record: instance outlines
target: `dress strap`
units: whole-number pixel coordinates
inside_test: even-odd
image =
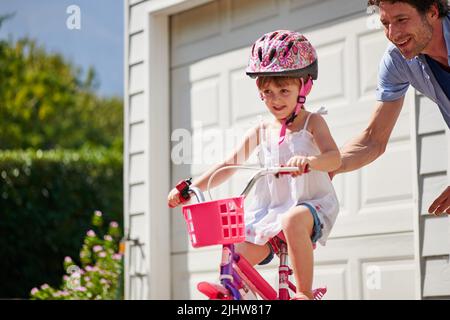
[[[304,126],[303,130],[307,130],[308,125],[310,118],[311,117],[313,113],[310,113],[308,116]]]
[[[306,130],[307,130],[307,127],[311,116],[315,113],[315,114],[319,114],[326,115],[328,112],[326,108],[322,106],[323,107],[321,107],[317,110],[314,112],[309,114],[309,116],[308,116],[303,129]]]

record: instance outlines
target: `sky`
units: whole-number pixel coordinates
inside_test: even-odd
[[[70,62],[86,71],[91,65],[96,71],[99,84],[98,94],[102,96],[123,96],[124,73],[123,69],[124,51],[124,25],[123,0],[0,0],[0,16],[15,12],[14,17],[4,22],[0,30],[0,38],[5,39],[12,37],[13,41],[25,36],[35,39],[50,52],[60,53]],[[66,12],[73,5],[78,6],[80,15],[75,11]],[[78,21],[80,29],[76,28]]]

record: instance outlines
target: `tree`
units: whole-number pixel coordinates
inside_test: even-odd
[[[57,148],[77,149],[87,145],[91,147],[100,146],[122,148],[122,101],[118,97],[102,98],[95,95],[96,77],[94,68],[89,68],[84,77],[81,69],[72,65],[59,54],[48,53],[33,40],[25,38],[17,41],[0,41],[0,128],[0,149],[25,149],[29,148],[46,150]],[[0,25],[6,19],[0,16]]]

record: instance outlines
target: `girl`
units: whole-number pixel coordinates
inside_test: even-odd
[[[256,82],[260,95],[268,110],[273,116],[273,122],[263,122],[249,130],[242,142],[223,163],[214,166],[193,182],[193,186],[205,191],[209,177],[218,169],[230,165],[241,164],[247,160],[252,152],[257,148],[259,161],[266,167],[283,165],[299,167],[298,172],[292,173],[292,177],[286,176],[279,177],[267,176],[256,183],[254,200],[245,212],[246,234],[246,242],[236,245],[236,251],[247,259],[252,265],[269,263],[274,256],[268,241],[282,230],[288,243],[288,249],[297,286],[297,292],[294,299],[312,299],[313,263],[313,246],[317,240],[324,246],[339,211],[338,201],[328,173],[340,167],[341,157],[337,147],[324,120],[319,113],[310,113],[304,109],[304,104],[318,73],[317,55],[315,49],[304,36],[296,32],[279,30],[267,34],[255,42],[252,48],[249,64],[246,71],[250,77],[257,78]],[[218,173],[211,186],[219,185],[231,176],[235,171],[231,169]],[[174,207],[180,204],[178,191],[174,189],[169,193],[168,200],[169,206]],[[312,171],[304,175],[308,166]],[[277,135],[270,134],[276,131]]]

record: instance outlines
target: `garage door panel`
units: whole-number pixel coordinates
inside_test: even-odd
[[[446,126],[441,114],[433,101],[423,96],[419,96],[419,103],[420,107],[418,111],[419,112],[418,119],[418,134],[422,135],[423,134],[434,133],[445,130]]]
[[[172,30],[171,44],[175,52],[183,49],[182,47],[186,45],[191,45],[197,42],[220,34],[221,30],[220,1],[214,1],[205,5],[177,14],[172,16],[171,21],[171,32]],[[189,24],[189,28],[184,27]]]
[[[359,87],[359,95],[364,97],[368,96],[373,99],[374,91],[377,86],[377,79],[379,62],[387,47],[388,43],[384,34],[378,31],[376,32],[373,31],[368,33],[362,34],[357,36],[359,59],[357,65],[358,69]]]
[[[419,185],[421,186],[420,191],[419,198],[421,199],[421,203],[420,214],[427,216],[429,215],[428,210],[430,206],[434,201],[445,189],[448,184],[448,180],[446,174],[441,173],[436,175],[426,176],[421,176]]]
[[[389,148],[382,157],[369,166],[362,170],[362,199],[361,203],[362,207],[369,206],[373,207],[378,205],[385,206],[389,203],[395,204],[398,203],[409,203],[412,196],[412,178],[411,174],[412,170],[410,159],[410,148],[409,141],[399,143],[392,143]]]
[[[314,277],[313,288],[323,287],[327,287],[327,293],[324,298],[324,300],[344,300],[349,299],[349,295],[348,291],[349,289],[348,282],[349,284],[348,271],[348,264],[344,262],[331,264],[323,265],[318,264],[314,271]]]
[[[345,39],[337,40],[334,39],[334,43],[323,44],[317,47],[317,51],[319,58],[319,79],[316,83],[307,101],[313,103],[326,100],[337,99],[346,100],[345,93],[345,76],[346,66],[344,57],[345,53]]]
[[[420,171],[420,175],[426,174],[433,173],[441,171],[442,172],[447,170],[448,162],[448,150],[447,152],[448,146],[446,136],[444,131],[442,134],[421,136],[418,142],[421,149],[421,153],[419,161]],[[441,150],[441,153],[439,157],[436,156],[435,151],[437,150]]]
[[[423,243],[422,256],[425,257],[445,255],[449,255],[450,253],[449,221],[449,216],[437,217],[429,215],[423,218]]]
[[[247,25],[250,25],[256,22],[264,21],[264,20],[278,15],[279,7],[279,0],[248,0],[244,1],[240,0],[230,0],[230,10],[231,28],[232,30],[240,28]]]
[[[245,122],[249,118],[254,117],[266,111],[266,107],[259,97],[255,82],[255,80],[250,79],[245,73],[245,68],[238,68],[240,69],[230,71],[231,93],[232,119],[232,123],[241,122]]]
[[[221,129],[217,128],[200,128],[196,130],[193,135],[192,151],[193,153],[193,160],[191,168],[193,175],[199,175],[215,164],[223,161],[225,155],[224,148],[224,133]]]
[[[425,259],[424,274],[425,274],[423,288],[423,295],[427,297],[433,297],[446,296],[450,295],[450,266],[448,256],[444,257],[427,258]]]
[[[415,275],[415,263],[413,259],[409,259],[405,260],[385,260],[362,262],[361,267],[364,276],[363,287],[363,298],[370,300],[411,300],[415,299],[415,286],[413,281],[411,281]]]
[[[220,104],[219,100],[220,96],[220,75],[216,75],[216,76],[205,79],[198,80],[191,83],[191,101],[190,105],[192,110],[193,128],[197,128],[200,126],[206,129],[207,127],[220,125],[219,116],[220,118]]]

